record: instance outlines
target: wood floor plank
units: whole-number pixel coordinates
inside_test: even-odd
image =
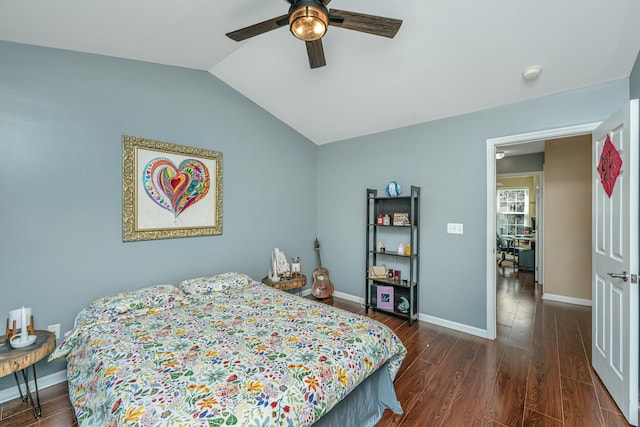
[[[570,378],[562,376],[561,378],[563,398],[563,408],[564,422],[565,426],[605,426],[603,416],[596,395],[594,387],[592,385]]]
[[[592,341],[592,331],[591,327],[592,321],[592,312],[590,307],[581,307],[581,309],[576,311],[576,317],[578,325],[584,348],[585,348],[589,365],[591,365],[592,361],[591,355]]]
[[[429,350],[430,344],[435,340],[439,333],[438,331],[433,328],[423,325],[418,326],[416,323],[416,332],[405,341],[403,343],[407,349],[407,354],[398,372],[398,377],[402,375],[405,370],[415,359],[421,356],[424,352]]]
[[[496,341],[484,340],[480,344],[479,348],[476,354],[476,357],[472,363],[471,367],[486,373],[495,374],[498,369],[503,356],[505,346]]]
[[[447,333],[439,333],[429,345],[428,348],[419,356],[423,359],[437,365],[441,363],[447,356],[452,347],[456,343],[457,339],[453,334]]]
[[[525,427],[563,427],[563,422],[559,420],[552,418],[527,408],[526,407],[524,414],[522,426]]]
[[[522,423],[526,393],[526,389],[529,361],[529,355],[526,351],[514,348],[506,348],[498,371],[492,394],[492,397],[487,410],[487,416],[492,419],[504,424],[511,426],[518,426]]]
[[[535,323],[533,330],[533,334],[532,341],[534,346],[533,350],[537,352],[542,351],[547,348],[552,348],[557,350],[557,341],[556,324],[555,305],[551,302],[547,302],[543,303],[538,303],[536,308]]]
[[[559,353],[560,372],[562,376],[574,379],[588,384],[592,384],[591,369],[586,354],[582,345],[576,345],[560,344],[558,345],[563,349]]]
[[[619,412],[614,412],[606,410],[602,410],[603,417],[604,421],[604,425],[607,427],[630,427],[623,415]]]
[[[583,345],[577,320],[574,311],[576,307],[568,307],[570,304],[557,303],[558,307],[563,306],[556,311],[556,321],[559,346],[567,345],[570,346],[581,346]]]
[[[68,426],[72,424],[60,422],[61,416],[57,415],[62,412],[66,412],[71,410],[70,402],[67,395],[50,398],[46,400],[41,400],[41,411],[42,415],[40,420],[35,419],[29,402],[23,402],[19,409],[7,415],[0,423],[0,427],[9,427],[37,425],[52,426]],[[71,416],[71,422],[75,422],[75,417]],[[68,416],[63,419],[70,419]]]
[[[399,401],[404,412],[403,414],[396,414],[389,410],[385,411],[380,421],[377,426],[398,426],[402,421],[412,410],[418,398],[423,392],[426,386],[436,373],[438,366],[432,363],[419,358],[416,358],[413,362],[407,369],[402,376],[398,378],[395,384],[396,392]]]
[[[429,420],[429,425],[436,427],[444,422],[461,384],[474,358],[479,344],[471,343],[456,339],[446,363],[441,364],[402,422],[399,426],[409,426],[424,425],[425,420]]]
[[[592,377],[594,384],[594,386],[600,407],[604,410],[616,412],[618,409],[613,399],[608,392],[598,376],[594,371]]]
[[[534,334],[536,343],[535,347],[536,351],[531,354],[527,383],[526,408],[558,420],[562,420],[562,395],[561,391],[559,358],[557,344],[556,327],[554,322],[548,322],[539,328]],[[540,308],[539,312],[544,311]],[[539,316],[535,316],[540,320]]]
[[[527,408],[558,420],[563,420],[562,411],[562,394],[560,380],[560,372],[558,362],[557,354],[543,355],[545,354],[536,354],[532,357],[529,369],[527,382],[526,407]]]
[[[476,369],[471,366],[467,372],[455,396],[448,415],[443,425],[450,426],[479,426],[483,424],[486,405],[487,404],[486,397],[490,395],[492,389],[496,378],[495,372],[489,372]]]

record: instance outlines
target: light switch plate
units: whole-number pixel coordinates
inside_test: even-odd
[[[447,226],[447,233],[450,234],[463,234],[463,224],[459,223],[448,223]]]

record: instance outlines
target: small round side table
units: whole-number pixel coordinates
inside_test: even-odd
[[[301,293],[301,288],[305,286],[307,282],[307,277],[301,274],[295,277],[287,278],[282,278],[277,282],[271,281],[269,277],[264,277],[261,281],[265,284],[276,289],[287,291],[292,290],[297,293]]]
[[[41,416],[41,408],[36,373],[36,363],[47,356],[54,350],[56,343],[55,335],[49,331],[35,330],[36,341],[31,345],[19,349],[15,349],[10,345],[9,341],[0,341],[0,378],[13,373],[14,375],[20,396],[23,401],[29,401],[31,406],[34,417],[38,420]],[[33,396],[29,386],[29,378],[28,367],[32,365],[33,376],[37,405],[34,402]],[[19,381],[17,371],[21,371],[25,387],[25,393],[23,394]]]

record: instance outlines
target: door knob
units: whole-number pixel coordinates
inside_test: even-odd
[[[629,276],[627,272],[625,271],[624,270],[622,274],[618,273],[606,273],[610,276],[614,278],[620,278],[624,280],[622,281],[627,281]]]

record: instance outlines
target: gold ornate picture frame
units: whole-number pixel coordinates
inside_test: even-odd
[[[122,210],[123,242],[214,235],[222,235],[222,152],[184,146],[131,136],[123,135],[122,139],[123,153],[123,205]]]

